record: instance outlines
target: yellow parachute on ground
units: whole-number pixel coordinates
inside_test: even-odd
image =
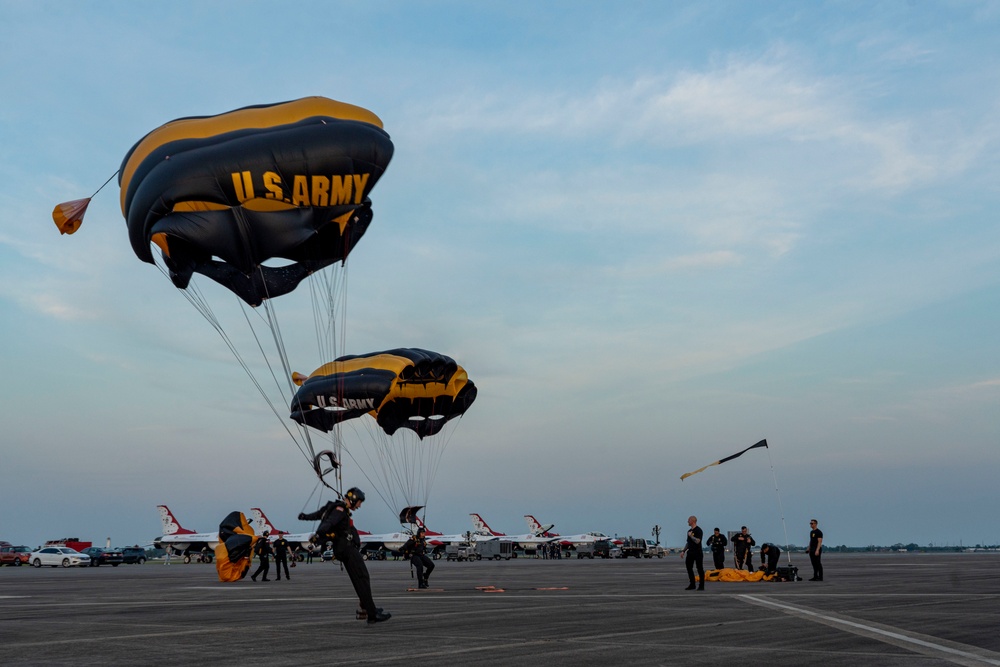
[[[777,573],[767,574],[761,570],[751,572],[744,570],[732,568],[725,568],[716,570],[710,570],[705,573],[705,581],[735,582],[745,582],[772,581],[776,579]]]

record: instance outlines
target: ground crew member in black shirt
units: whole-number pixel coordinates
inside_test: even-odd
[[[255,546],[255,550],[260,562],[259,567],[251,577],[252,581],[256,581],[257,576],[262,573],[262,581],[269,581],[268,577],[269,565],[269,558],[272,552],[269,540],[269,531],[264,531],[262,535],[258,540]]]
[[[718,570],[725,568],[725,549],[728,543],[728,540],[725,535],[721,534],[720,529],[716,526],[712,535],[707,539],[706,543],[710,546],[713,557],[715,569]]]
[[[810,521],[809,545],[808,550],[810,559],[814,572],[814,577],[809,581],[823,581],[823,569],[821,561],[821,557],[823,538],[823,533],[818,527],[818,521],[814,519]]]
[[[415,567],[418,581],[418,588],[423,589],[428,588],[428,579],[435,566],[431,559],[427,555],[426,529],[422,526],[417,529],[416,535],[410,538],[404,545],[402,549],[403,556],[408,556],[412,566]]]
[[[762,545],[760,554],[762,563],[761,567],[765,572],[765,574],[771,574],[776,573],[781,552],[780,548],[773,544],[766,543]]]
[[[697,586],[697,590],[704,590],[705,576],[703,562],[704,554],[702,544],[703,532],[701,528],[697,526],[697,520],[696,516],[690,516],[688,520],[689,529],[685,546],[680,554],[685,557],[685,563],[690,583],[686,590],[695,590],[696,586],[694,571],[696,565],[700,580]]]
[[[284,569],[286,581],[290,579],[287,561],[288,552],[289,548],[289,544],[281,534],[278,539],[273,543],[277,580],[281,580],[282,567]]]
[[[308,514],[302,513],[298,516],[299,520],[321,520],[314,537],[319,543],[332,542],[334,555],[344,566],[353,585],[369,625],[389,620],[392,615],[375,606],[372,596],[369,573],[359,550],[360,539],[351,517],[352,511],[359,509],[365,498],[364,492],[355,487],[345,492],[343,500],[327,502],[319,511]]]
[[[753,572],[752,561],[752,551],[750,547],[755,546],[755,541],[749,533],[746,526],[742,526],[741,532],[733,537],[735,568],[739,570],[743,568],[744,562],[746,562],[749,571]]]

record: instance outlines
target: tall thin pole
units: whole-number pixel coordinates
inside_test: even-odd
[[[785,540],[785,551],[789,566],[791,566],[789,543],[786,524],[782,505],[775,471],[770,451],[769,445],[766,449],[768,453],[769,462],[774,482],[777,499]]]

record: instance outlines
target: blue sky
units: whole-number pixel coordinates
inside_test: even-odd
[[[431,528],[458,533],[478,511],[498,530],[523,533],[525,513],[568,533],[591,530],[645,536],[659,523],[668,544],[679,544],[693,512],[705,527],[749,528],[761,540],[804,544],[810,518],[817,516],[830,544],[1000,543],[996,478],[1000,467],[1000,159],[1000,6],[990,2],[891,3],[313,2],[0,2],[4,36],[0,45],[0,352],[3,460],[0,470],[0,538],[31,545],[69,535],[118,543],[146,541],[159,533],[155,504],[168,504],[186,526],[209,531],[232,509],[262,507],[280,528],[303,529],[292,517],[309,504],[315,479],[287,434],[213,330],[155,267],[138,261],[130,249],[114,182],[95,198],[81,231],[60,237],[49,217],[56,202],[88,196],[111,175],[135,140],[170,119],[319,94],[377,112],[396,145],[393,162],[373,192],[375,221],[349,261],[345,350],[353,354],[407,345],[441,351],[459,360],[480,390],[444,453],[427,512]],[[325,361],[297,340],[306,310],[291,299],[280,307],[293,367],[308,372]],[[363,529],[393,530],[395,517],[385,503],[371,502],[357,519]],[[680,482],[680,475],[763,439],[772,446]],[[348,484],[368,484],[356,471],[346,470]],[[225,300],[206,280],[205,296]]]

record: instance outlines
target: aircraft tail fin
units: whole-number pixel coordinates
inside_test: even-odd
[[[443,534],[439,532],[431,531],[427,529],[422,519],[417,515],[414,522],[418,529],[423,528],[427,536],[439,536]]]
[[[553,537],[558,536],[558,534],[550,532],[554,525],[555,524],[541,525],[533,515],[524,515],[529,528],[529,532],[534,535],[541,537]]]
[[[493,531],[479,514],[475,513],[471,513],[470,516],[472,520],[474,531],[481,534],[486,534],[494,536],[503,536],[504,534]]]
[[[272,536],[288,534],[288,531],[282,531],[273,526],[273,525],[260,508],[251,508],[252,522],[252,526],[258,535],[262,535],[266,531]]]
[[[158,505],[157,508],[161,518],[162,529],[163,535],[193,534],[197,531],[190,530],[182,527],[166,505]]]

